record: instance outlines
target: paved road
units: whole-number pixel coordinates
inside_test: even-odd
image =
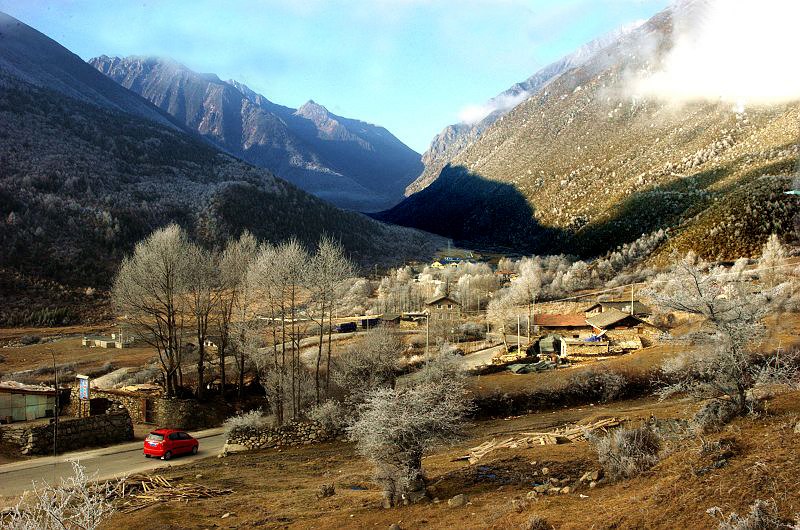
[[[45,480],[52,483],[72,474],[72,461],[79,461],[87,470],[88,474],[98,473],[96,479],[107,479],[145,471],[166,465],[175,466],[191,463],[197,458],[190,455],[176,457],[167,462],[157,459],[146,459],[142,453],[143,441],[137,441],[104,448],[78,452],[65,453],[56,457],[42,457],[0,466],[0,496],[17,496],[31,488],[32,482]],[[221,450],[225,442],[225,436],[221,428],[191,433],[200,441],[199,457],[216,456]]]

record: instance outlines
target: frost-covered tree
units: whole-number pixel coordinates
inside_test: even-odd
[[[766,288],[771,288],[783,282],[787,277],[786,271],[783,269],[788,252],[786,248],[781,243],[776,234],[772,234],[768,239],[762,249],[762,253],[758,261],[758,269],[761,280]]]
[[[11,530],[94,530],[116,511],[112,503],[113,493],[120,485],[115,482],[94,483],[92,476],[86,474],[86,469],[78,462],[72,461],[73,474],[56,485],[52,485],[45,482],[34,484],[34,489],[25,496],[0,519],[0,528]]]
[[[403,346],[398,336],[390,330],[383,327],[378,327],[361,337],[336,360],[332,376],[337,385],[348,393],[350,402],[361,402],[370,391],[381,388],[394,388],[399,364],[399,359]]]
[[[376,468],[375,479],[384,491],[384,506],[389,507],[417,502],[426,496],[422,459],[425,453],[436,446],[453,443],[462,435],[465,427],[463,418],[469,409],[469,401],[458,363],[453,361],[448,354],[442,354],[428,361],[422,369],[418,380],[411,385],[401,388],[382,388],[369,393],[364,403],[359,406],[357,419],[348,428],[349,436],[356,442],[359,453],[373,462]]]
[[[655,288],[648,293],[662,307],[703,317],[703,328],[692,336],[696,349],[676,361],[671,361],[663,368],[675,382],[664,387],[661,392],[662,396],[686,392],[699,398],[710,398],[724,401],[734,415],[747,411],[748,392],[768,375],[756,361],[755,348],[765,336],[764,317],[779,311],[786,296],[786,285],[760,290],[745,278],[743,269],[740,265],[729,270],[718,266],[710,266],[692,254],[677,262],[672,271],[661,276],[654,282]]]
[[[157,350],[164,377],[166,394],[173,397],[179,385],[179,372],[181,368],[184,333],[187,323],[188,302],[187,298],[188,258],[192,248],[185,232],[177,225],[173,224],[155,231],[147,238],[136,245],[133,255],[124,259],[114,282],[112,293],[112,300],[126,320],[141,338]]]

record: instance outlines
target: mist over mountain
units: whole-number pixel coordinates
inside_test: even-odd
[[[383,128],[360,121],[337,116],[312,100],[296,109],[277,104],[236,81],[222,81],[216,75],[197,73],[170,58],[132,57],[123,58],[102,56],[89,60],[90,64],[116,82],[142,96],[173,117],[226,151],[255,165],[265,168],[311,193],[341,207],[363,211],[374,211],[387,208],[399,202],[407,185],[418,175],[422,168],[419,155]]]
[[[0,272],[52,279],[67,285],[107,286],[123,256],[131,251],[134,244],[156,228],[175,221],[185,227],[195,239],[214,247],[248,229],[261,239],[275,242],[294,237],[310,247],[325,233],[341,241],[349,255],[360,264],[386,263],[431,253],[444,240],[418,231],[384,225],[355,212],[342,211],[266,171],[218,150],[195,134],[172,122],[170,117],[144,99],[117,84],[44,35],[6,15],[0,15],[0,155]],[[217,130],[227,132],[222,119]]]
[[[464,244],[511,248],[537,253],[562,252],[587,256],[597,255],[656,229],[669,229],[670,239],[664,250],[693,248],[707,257],[726,259],[755,254],[772,231],[793,241],[797,201],[783,193],[791,184],[797,163],[800,132],[800,99],[738,105],[717,97],[675,99],[641,90],[642,82],[661,72],[675,72],[676,45],[685,41],[685,29],[709,23],[709,2],[686,1],[666,10],[591,56],[588,60],[557,75],[460,149],[434,182],[443,181],[414,194],[378,218],[454,237]],[[502,189],[505,199],[487,210],[486,190]],[[711,54],[702,55],[709,68],[715,68]],[[455,228],[469,222],[469,233]]]

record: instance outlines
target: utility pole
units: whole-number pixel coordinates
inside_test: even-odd
[[[634,314],[634,296],[635,284],[631,284],[631,298],[630,313],[632,317]]]
[[[59,397],[58,376],[55,353],[51,348],[50,351],[53,359],[54,377],[55,396],[54,397],[54,416],[53,447],[53,456],[56,457],[57,455],[58,420],[59,408]],[[54,457],[54,466],[53,470],[54,476],[54,484],[56,479],[56,463]]]
[[[521,352],[520,335],[521,331],[520,327],[521,321],[521,317],[522,316],[518,315],[517,320],[517,349],[517,353]]]

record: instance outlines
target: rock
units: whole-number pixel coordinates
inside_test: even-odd
[[[566,487],[561,488],[560,493],[563,494],[567,494],[571,493],[572,489],[568,486],[564,486]]]
[[[593,481],[596,482],[603,478],[604,474],[603,470],[601,468],[590,473],[589,477],[589,481]]]
[[[232,513],[228,512],[227,512],[221,516],[221,519],[225,519],[233,515]]]
[[[550,488],[551,487],[547,484],[543,484],[534,487],[534,491],[539,494],[543,494],[547,492]]]
[[[597,482],[595,481],[591,481],[589,484],[589,488],[592,489],[593,489],[597,486]]]
[[[531,499],[535,499],[538,495],[537,491],[533,490],[535,491],[530,491],[526,494],[526,498],[530,500]]]
[[[550,468],[544,467],[541,471],[543,475],[545,475],[549,474],[549,469]]]
[[[395,523],[389,527],[389,530],[402,530],[399,524]]]
[[[196,474],[195,477],[196,479],[200,479],[204,477],[203,476],[202,474]]]
[[[317,498],[320,499],[330,497],[335,494],[335,486],[332,484],[321,484],[316,494]]]
[[[799,434],[800,434],[800,422],[799,422],[795,425],[794,432],[794,433]]]
[[[467,496],[463,494],[459,494],[448,500],[448,506],[454,508],[464,506],[467,502]]]
[[[557,487],[553,487],[548,489],[548,494],[551,495],[556,495],[560,494],[561,490],[561,489]]]

